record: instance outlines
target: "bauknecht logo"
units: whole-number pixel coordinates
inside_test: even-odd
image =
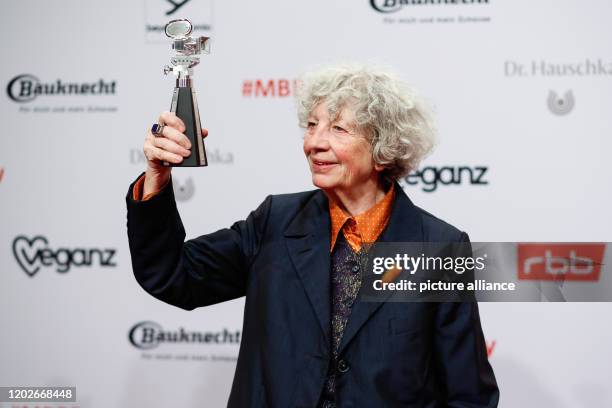
[[[370,0],[370,3],[373,9],[382,13],[391,13],[396,12],[407,6],[430,5],[459,5],[482,4],[489,4],[489,0]]]
[[[150,321],[144,321],[136,324],[131,328],[128,334],[128,339],[133,346],[139,349],[152,349],[158,346],[162,343],[182,343],[191,344],[195,343],[204,344],[239,344],[241,332],[237,330],[231,331],[226,328],[220,331],[212,332],[203,332],[187,331],[182,327],[175,331],[166,331],[158,323]]]
[[[31,277],[38,273],[42,266],[50,267],[56,265],[57,267],[56,271],[62,273],[68,272],[72,266],[77,267],[91,266],[95,264],[104,267],[112,267],[116,266],[114,259],[116,249],[82,248],[59,248],[56,250],[49,248],[48,239],[43,236],[37,236],[31,239],[24,236],[19,236],[14,239],[12,246],[13,253],[17,262],[26,274]]]
[[[103,79],[93,82],[85,82],[81,83],[71,82],[64,82],[59,79],[51,83],[43,83],[35,76],[28,74],[22,74],[13,78],[7,85],[7,94],[11,100],[22,103],[31,101],[41,95],[51,96],[64,95],[89,95],[116,94],[116,80],[106,81]]]
[[[476,166],[472,167],[466,166],[450,166],[438,167],[428,166],[415,171],[404,177],[404,181],[410,185],[414,185],[423,184],[422,191],[427,192],[435,192],[439,184],[446,185],[458,185],[462,184],[481,185],[487,185],[490,183],[484,178],[489,168],[486,166]]]

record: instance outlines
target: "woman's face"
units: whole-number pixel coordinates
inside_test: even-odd
[[[331,120],[324,103],[319,103],[308,117],[308,124],[304,139],[304,152],[307,158],[312,175],[312,180],[314,185],[324,190],[348,191],[355,190],[372,182],[376,185],[381,167],[375,164],[372,157],[371,146],[366,137],[355,125],[353,112],[349,109],[344,109],[335,121]]]

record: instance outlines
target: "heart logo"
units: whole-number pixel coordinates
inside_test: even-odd
[[[32,239],[29,239],[24,236],[19,236],[14,239],[12,248],[15,258],[21,267],[28,276],[32,277],[40,270],[40,266],[36,266],[38,256],[40,249],[46,247],[48,243],[47,239],[42,236],[37,236]]]

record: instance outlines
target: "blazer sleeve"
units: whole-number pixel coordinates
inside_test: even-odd
[[[126,199],[127,205],[127,228],[133,271],[138,284],[154,297],[172,305],[188,310],[245,296],[249,266],[257,254],[270,211],[271,195],[243,221],[238,221],[228,228],[192,239],[185,242],[185,231],[175,201],[171,181],[160,193],[146,201],[135,201],[132,195],[134,183],[130,186]]]
[[[435,319],[435,342],[439,379],[444,391],[445,408],[492,408],[498,406],[499,392],[494,374],[488,359],[485,341],[479,316],[478,305],[476,301],[465,300],[460,302],[448,302],[439,304]],[[469,243],[469,237],[464,231],[460,238],[460,242]]]

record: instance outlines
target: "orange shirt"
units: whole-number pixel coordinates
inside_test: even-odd
[[[157,194],[158,192],[149,193],[143,197],[142,198],[145,177],[144,173],[136,182],[134,185],[133,192],[133,199],[136,201],[145,201],[151,198]],[[167,184],[167,182],[164,186],[164,188]]]
[[[357,252],[360,250],[363,243],[374,243],[386,226],[389,220],[395,195],[394,184],[391,184],[391,187],[382,200],[377,203],[370,209],[358,215],[354,216],[347,215],[335,201],[329,199],[329,207],[331,222],[331,246],[330,251],[333,249],[339,233],[342,231],[350,246]]]

